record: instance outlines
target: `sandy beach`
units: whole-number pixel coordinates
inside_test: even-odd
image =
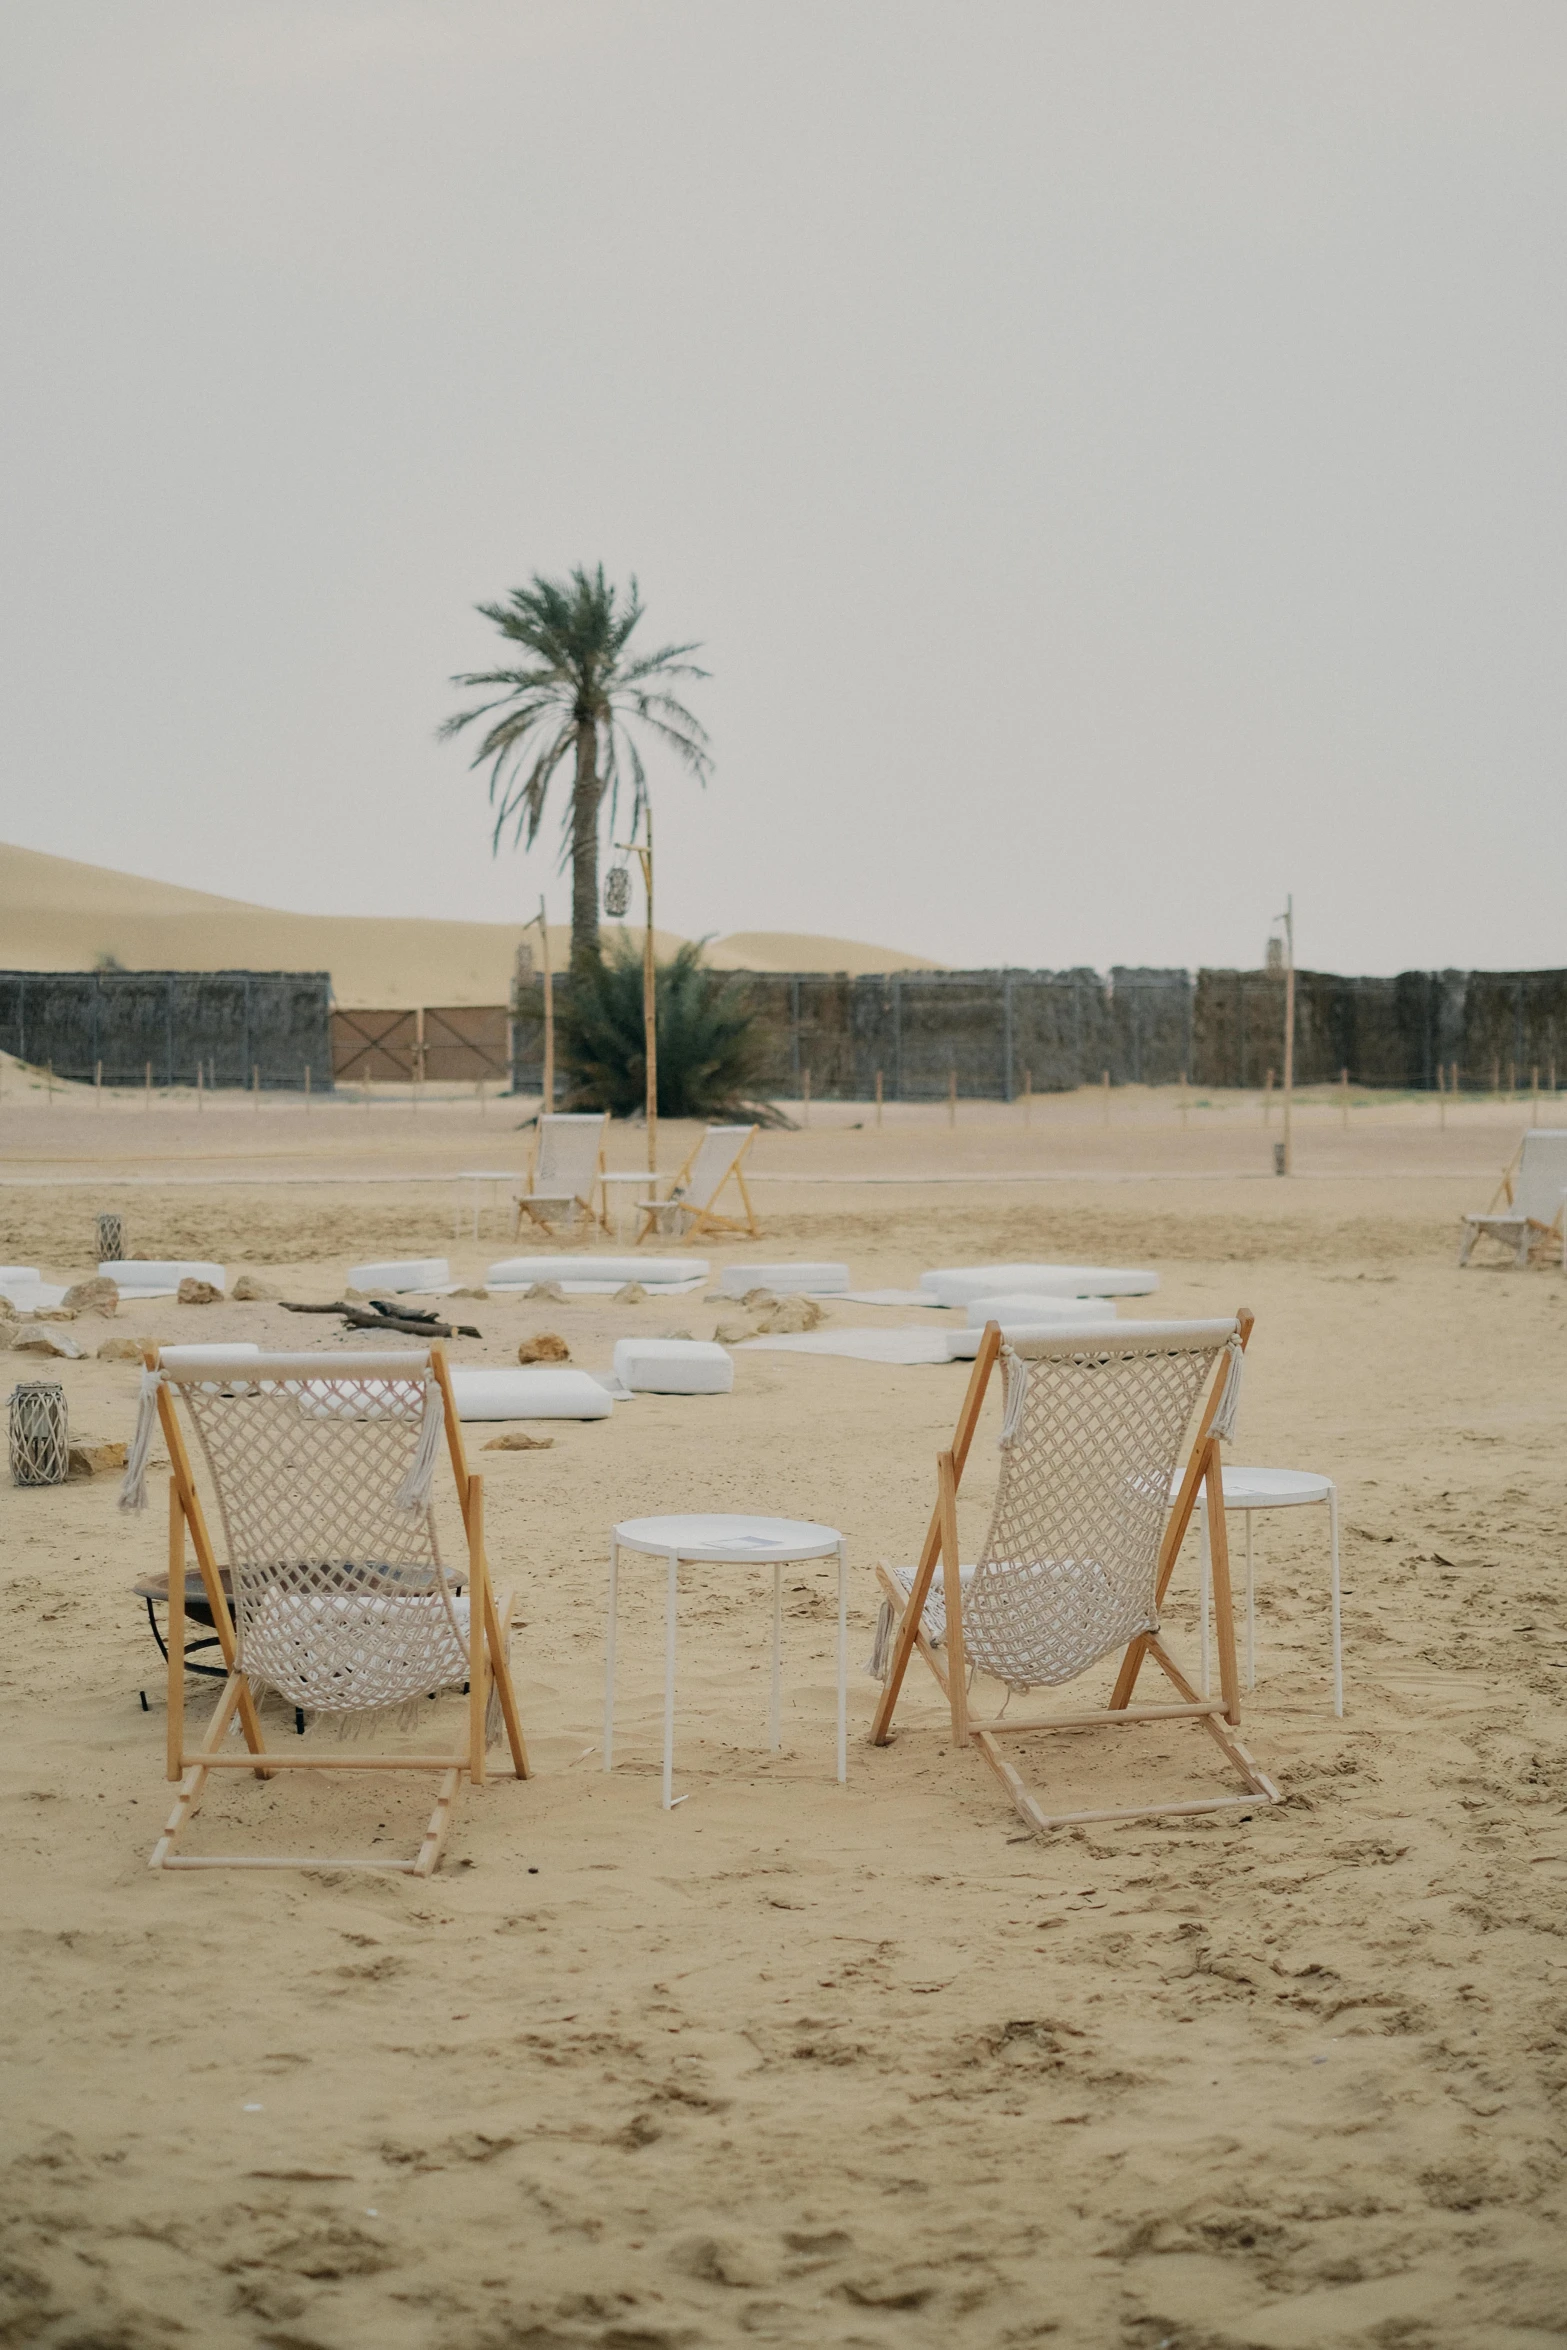
[[[1560,1271],[1456,1270],[1458,1215],[1486,1203],[1529,1105],[1389,1101],[1298,1110],[1296,1179],[1275,1181],[1258,1099],[1129,1093],[1004,1104],[815,1110],[804,1132],[763,1134],[752,1157],[765,1239],[710,1258],[845,1257],[860,1284],[911,1284],[928,1265],[1018,1257],[1153,1264],[1161,1314],[1256,1311],[1235,1459],[1327,1471],[1342,1487],[1347,1713],[1330,1710],[1327,1525],[1316,1511],[1258,1518],[1258,1681],[1242,1734],[1287,1795],[1282,1808],[1030,1837],[977,1754],[953,1754],[934,1685],[916,1670],[889,1749],[867,1746],[875,1560],[914,1556],[967,1372],[741,1351],[730,1398],[637,1398],[600,1423],[536,1426],[549,1450],[489,1451],[475,1426],[495,1575],[519,1594],[516,1674],[536,1777],[466,1791],[439,1875],[150,1874],[145,1861],[167,1806],[161,1669],[131,1585],[163,1563],[163,1477],[144,1518],[118,1514],[114,1478],[0,1494],[4,1530],[5,2180],[0,2342],[88,2350],[226,2343],[306,2350],[653,2350],[711,2344],[1440,2350],[1560,2339],[1567,1844],[1559,1353],[1567,1293]],[[93,1215],[116,1208],[137,1250],[214,1258],[299,1299],[330,1299],[358,1257],[442,1252],[465,1283],[514,1246],[491,1198],[456,1176],[526,1162],[513,1102],[55,1100],[5,1072],[2,1257],[68,1281],[91,1270]],[[783,1753],[765,1749],[769,1613],[759,1572],[694,1569],[684,1598],[675,1811],[658,1805],[663,1613],[657,1567],[624,1574],[616,1772],[600,1768],[607,1533],[624,1515],[687,1508],[764,1510],[841,1527],[852,1564],[849,1784],[832,1778],[834,1588],[825,1568],[787,1576]],[[303,1774],[280,1788],[239,1777],[207,1799],[191,1847],[413,1849],[428,1795]],[[457,1362],[514,1362],[520,1340],[548,1327],[592,1370],[627,1331],[711,1333],[728,1312],[699,1293],[663,1303],[464,1301]],[[1033,1763],[1062,1800],[1133,1800],[1152,1775],[1222,1792],[1205,1740],[1163,1729],[1053,1742]],[[336,1343],[275,1305],[156,1303],[70,1333]],[[136,1365],[19,1357],[16,1376],[62,1378],[75,1432],[129,1435]],[[996,1475],[992,1398],[959,1504],[964,1549],[981,1541]],[[1191,1546],[1169,1622],[1177,1651],[1194,1653]],[[644,1138],[624,1129],[612,1163],[635,1168]],[[668,1127],[659,1157],[671,1169],[692,1138]]]

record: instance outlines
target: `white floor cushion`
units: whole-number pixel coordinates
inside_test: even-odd
[[[176,1296],[181,1280],[190,1278],[205,1282],[218,1289],[227,1291],[227,1274],[222,1264],[192,1260],[106,1260],[99,1263],[98,1274],[115,1282],[123,1298]]]
[[[631,1392],[686,1394],[731,1393],[734,1381],[733,1361],[722,1346],[711,1342],[649,1338],[620,1339],[614,1347],[614,1368],[617,1379]]]
[[[968,1324],[981,1327],[988,1321],[1011,1322],[1113,1322],[1117,1316],[1114,1301],[1108,1298],[1075,1298],[1025,1292],[1012,1294],[985,1294],[969,1301],[965,1312]]]
[[[575,1283],[610,1283],[617,1287],[633,1281],[648,1286],[687,1283],[708,1278],[709,1260],[698,1258],[665,1259],[651,1256],[615,1257],[583,1252],[559,1256],[532,1255],[504,1260],[489,1267],[484,1285],[505,1287],[546,1282]]]
[[[348,1284],[363,1291],[383,1290],[392,1293],[427,1293],[449,1285],[451,1280],[448,1260],[444,1258],[370,1263],[350,1267],[346,1277]]]
[[[1152,1294],[1159,1287],[1158,1273],[1144,1269],[1029,1263],[1015,1263],[937,1269],[921,1274],[920,1287],[946,1307],[961,1307],[986,1294],[1037,1293],[1065,1297],[1099,1297]]]
[[[846,1264],[830,1262],[736,1263],[723,1268],[716,1286],[721,1296],[739,1298],[760,1287],[778,1296],[797,1294],[820,1295],[847,1294],[849,1286],[849,1269]]]
[[[522,1367],[481,1368],[454,1366],[451,1371],[453,1394],[459,1418],[465,1421],[502,1421],[543,1418],[588,1420],[609,1417],[613,1409],[613,1399],[606,1387],[585,1372],[568,1368]]]
[[[1086,1343],[1109,1338],[1113,1329],[1120,1330],[1126,1326],[1094,1318],[1078,1320],[1074,1318],[1045,1320],[1017,1318],[1000,1322],[1003,1342],[1011,1343],[1036,1338],[1057,1338],[1080,1331]],[[984,1324],[968,1324],[961,1328],[943,1332],[950,1360],[972,1359],[976,1356],[984,1334]]]

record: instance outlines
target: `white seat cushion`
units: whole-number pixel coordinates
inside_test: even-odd
[[[617,1341],[614,1351],[614,1372],[621,1383],[632,1392],[688,1394],[730,1393],[734,1383],[734,1365],[727,1351],[717,1343],[653,1338],[628,1338]]]
[[[1072,1324],[1113,1322],[1117,1316],[1113,1299],[1058,1297],[1044,1293],[986,1294],[969,1301],[965,1314],[969,1324],[982,1327],[986,1322],[1043,1324],[1060,1322]]]
[[[154,1297],[176,1295],[181,1280],[190,1278],[205,1282],[217,1289],[227,1290],[226,1269],[220,1264],[194,1260],[106,1260],[99,1263],[98,1275],[113,1280],[124,1297]]]
[[[846,1264],[831,1262],[729,1264],[720,1274],[717,1286],[723,1297],[738,1298],[759,1287],[779,1296],[794,1294],[845,1294],[849,1287],[849,1269]]]
[[[481,1368],[454,1366],[451,1372],[452,1390],[459,1418],[464,1421],[504,1421],[537,1418],[590,1420],[611,1416],[614,1400],[606,1387],[583,1371],[555,1367]]]
[[[545,1282],[611,1282],[617,1287],[635,1281],[647,1286],[682,1283],[706,1278],[710,1269],[708,1261],[700,1258],[662,1259],[650,1256],[616,1257],[580,1251],[568,1256],[529,1255],[503,1260],[491,1266],[485,1276],[486,1286],[506,1287]]]
[[[349,1284],[362,1290],[385,1290],[392,1293],[427,1293],[449,1285],[451,1278],[448,1259],[438,1258],[361,1264],[348,1269],[347,1280]]]
[[[1065,1297],[1101,1297],[1151,1294],[1159,1288],[1158,1273],[1148,1269],[1039,1263],[1012,1263],[938,1269],[921,1274],[919,1286],[945,1306],[958,1307],[989,1293],[1000,1294],[1036,1293]]]

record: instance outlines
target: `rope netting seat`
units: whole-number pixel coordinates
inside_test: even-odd
[[[437,1385],[406,1377],[192,1382],[182,1392],[217,1494],[232,1574],[238,1659],[254,1690],[267,1686],[301,1710],[335,1714],[398,1706],[461,1683],[467,1671],[467,1615],[442,1569],[433,1507],[425,1500],[404,1501],[429,1416],[441,1414]]]
[[[986,1544],[964,1596],[964,1636],[968,1663],[1018,1691],[1067,1683],[1114,1649],[1158,1628],[1157,1569],[1179,1448],[1216,1358],[1212,1342],[1174,1348],[1113,1342],[1102,1351],[1027,1354],[1028,1340],[1001,1350],[1005,1400],[999,1488]]]
[[[510,1603],[491,1595],[483,1546],[481,1481],[467,1473],[442,1350],[354,1355],[232,1356],[207,1348],[165,1350],[143,1373],[141,1411],[121,1498],[122,1508],[141,1507],[152,1428],[161,1420],[171,1457],[171,1612],[189,1528],[228,1665],[222,1724],[238,1710],[251,1754],[263,1753],[255,1701],[269,1690],[309,1716],[343,1726],[397,1709],[405,1726],[419,1717],[419,1700],[468,1685],[469,1734],[458,1754],[354,1758],[268,1756],[266,1770],[307,1760],[316,1767],[437,1769],[452,1776],[446,1808],[461,1770],[482,1781],[484,1745],[504,1716],[519,1777],[527,1772],[507,1662]],[[176,1646],[170,1613],[170,1777],[192,1774],[154,1865],[201,1865],[168,1854],[207,1770],[249,1761],[215,1753],[215,1725],[194,1763],[177,1740]],[[431,1483],[445,1441],[467,1536],[462,1595],[441,1558]],[[210,1481],[226,1545],[231,1616],[174,1402],[181,1401]],[[421,1862],[432,1868],[445,1832],[433,1821]]]
[[[1210,1706],[1192,1690],[1160,1640],[1160,1608],[1202,1479],[1216,1472],[1218,1445],[1234,1423],[1249,1315],[1232,1320],[1087,1328],[1003,1343],[995,1324],[986,1332],[952,1449],[939,1457],[937,1504],[918,1567],[880,1570],[884,1601],[873,1667],[887,1678],[872,1737],[884,1742],[908,1660],[917,1647],[948,1695],[956,1738],[979,1745],[1032,1825],[1052,1825],[994,1744],[995,1735],[1056,1726],[1051,1720],[969,1723],[967,1680],[983,1672],[1014,1692],[1061,1687],[1112,1653],[1125,1656],[1110,1709],[1073,1723],[1146,1719],[1173,1711],[1202,1717],[1246,1779],[1251,1798],[1275,1792],[1217,1720],[1239,1721],[1226,1560],[1215,1559],[1215,1595],[1221,1583],[1232,1658],[1222,1704]],[[956,1489],[996,1360],[1004,1373],[1000,1477],[989,1529],[977,1562],[965,1567],[957,1560]],[[1132,1687],[1145,1656],[1153,1656],[1182,1693],[1177,1707],[1131,1707]],[[1138,1809],[1206,1809],[1207,1803]]]

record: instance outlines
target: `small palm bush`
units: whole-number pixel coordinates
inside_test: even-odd
[[[656,970],[658,1109],[660,1117],[712,1120],[738,1116],[768,1124],[783,1123],[776,1110],[745,1098],[761,1081],[764,1044],[741,985],[701,964],[699,944],[687,944]],[[575,1106],[605,1108],[618,1117],[638,1115],[645,1109],[646,1089],[642,959],[624,940],[607,959],[577,962],[558,1018],[558,1051]]]

